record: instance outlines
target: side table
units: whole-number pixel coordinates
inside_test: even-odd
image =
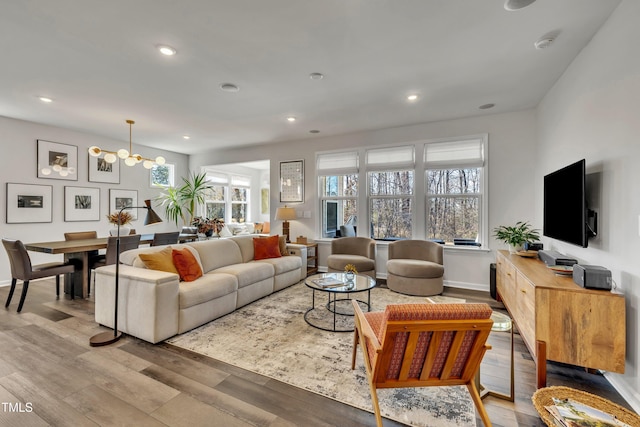
[[[307,243],[303,245],[307,246],[307,261],[306,265],[307,271],[307,276],[309,276],[317,273],[318,269],[318,243]]]
[[[491,318],[494,322],[491,331],[510,331],[510,390],[509,394],[500,393],[486,388],[480,383],[480,368],[478,371],[476,377],[476,384],[480,393],[481,398],[485,398],[486,396],[490,396],[514,402],[515,393],[514,392],[514,324],[512,320],[509,316],[493,310]]]

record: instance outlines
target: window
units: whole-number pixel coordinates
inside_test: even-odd
[[[250,192],[251,178],[244,176],[229,175],[221,172],[207,172],[207,178],[211,188],[206,192],[205,201],[205,214],[207,218],[220,218],[225,220],[225,222],[245,222],[250,220],[249,215]]]
[[[322,210],[321,233],[322,237],[335,237],[341,225],[347,224],[356,225],[358,212],[357,208],[358,186],[358,152],[338,152],[319,154],[317,158],[317,169],[319,184],[320,201]]]
[[[174,164],[168,164],[160,165],[154,164],[150,170],[150,181],[152,187],[158,186],[165,187],[170,187],[174,186]]]
[[[466,140],[429,143],[425,145],[426,189],[426,234],[428,239],[436,239],[449,243],[479,245],[486,239],[484,223],[486,216],[483,212],[484,176],[484,155],[487,136]]]
[[[414,196],[414,176],[415,158],[413,146],[396,147],[368,150],[367,155],[368,194],[370,231],[370,236],[375,239],[384,240],[411,239],[413,234]]]

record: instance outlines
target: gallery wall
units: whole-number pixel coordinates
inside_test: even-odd
[[[128,148],[128,131],[123,120],[123,142],[60,128],[7,118],[0,116],[0,146],[2,150],[0,165],[0,235],[4,238],[19,239],[25,242],[35,242],[63,240],[65,232],[76,231],[96,230],[99,236],[107,236],[112,225],[107,222],[106,216],[109,212],[109,190],[136,190],[139,205],[144,204],[144,199],[154,199],[159,193],[159,189],[151,187],[149,171],[141,165],[130,167],[120,164],[120,184],[93,182],[88,182],[88,148],[93,145],[108,149]],[[6,201],[7,182],[12,183],[52,186],[52,223],[28,223],[6,224]],[[37,154],[37,143],[39,139],[78,147],[77,181],[37,178],[36,158]],[[64,186],[95,188],[99,189],[99,221],[64,222]],[[161,154],[170,163],[174,164],[176,177],[188,174],[188,159],[186,155],[134,145],[141,154],[152,159]],[[143,226],[145,213],[139,209],[137,220],[131,224],[139,232],[169,231],[177,229],[175,224],[165,222],[147,227]],[[11,277],[8,259],[3,249],[0,258],[0,284],[9,283]],[[38,254],[32,252],[30,254],[33,264],[63,260],[61,255]],[[161,208],[156,210],[158,214],[165,217]]]
[[[586,160],[591,207],[599,212],[598,237],[590,240],[588,249],[545,238],[545,246],[578,259],[581,263],[599,265],[610,269],[619,292],[624,293],[626,301],[627,354],[625,374],[605,374],[636,410],[640,412],[640,281],[640,192],[637,187],[640,182],[640,120],[640,56],[637,52],[637,42],[640,38],[640,27],[637,23],[640,12],[640,2],[627,0],[622,2],[605,24],[544,98],[538,109],[538,160],[535,174],[536,190],[536,217],[539,224],[542,217],[542,179],[544,175],[582,158]]]

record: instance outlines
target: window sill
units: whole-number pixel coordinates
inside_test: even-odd
[[[466,245],[451,245],[453,244],[446,245],[446,244],[442,246],[446,252],[462,252],[473,253],[471,252],[486,253],[491,252],[491,249],[486,247],[481,247]],[[316,243],[329,243],[335,238],[318,238],[313,240]],[[387,241],[383,240],[375,240],[377,246],[387,246],[394,241],[391,240]]]

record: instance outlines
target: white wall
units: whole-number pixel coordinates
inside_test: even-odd
[[[640,256],[639,218],[640,212],[640,141],[640,57],[638,53],[640,2],[633,0],[624,0],[590,43],[573,62],[553,88],[545,97],[538,109],[538,158],[535,176],[536,187],[536,216],[538,224],[542,217],[542,176],[581,158],[586,158],[588,178],[595,178],[595,193],[593,200],[599,212],[599,237],[590,241],[587,249],[546,239],[545,245],[576,258],[582,263],[600,265],[612,270],[613,277],[626,299],[627,354],[625,375],[607,373],[607,377],[632,405],[636,411],[640,411],[640,342],[639,338]]]
[[[489,133],[489,230],[500,224],[512,224],[519,220],[534,220],[534,165],[532,160],[536,155],[535,113],[532,109],[526,111],[431,123],[321,138],[203,153],[190,157],[190,169],[197,170],[204,165],[243,162],[257,160],[270,159],[270,206],[271,218],[275,217],[276,208],[283,205],[279,201],[279,161],[305,159],[305,203],[292,205],[298,210],[311,211],[311,219],[300,218],[291,222],[291,236],[304,235],[315,240],[319,234],[317,183],[315,177],[315,152],[351,148],[358,148],[363,154],[366,147],[409,143],[431,139]],[[489,264],[495,261],[495,253],[458,249],[450,249],[445,254],[445,278],[447,284],[467,288],[488,290],[489,276]],[[385,278],[386,244],[380,243],[377,269]],[[319,254],[319,266],[326,266],[326,257],[330,251],[329,242],[320,243]],[[281,232],[281,221],[272,221],[272,233]],[[491,239],[491,249],[502,249],[506,247]],[[424,198],[418,197],[415,202],[424,205]],[[541,223],[533,225],[541,228]]]
[[[109,189],[137,190],[138,204],[142,205],[145,199],[154,199],[159,193],[158,189],[151,188],[149,171],[140,165],[130,168],[121,163],[120,174],[120,184],[108,184],[88,181],[88,147],[95,145],[108,149],[128,148],[128,141],[117,141],[65,129],[12,119],[0,116],[0,146],[2,150],[0,157],[0,199],[4,208],[0,210],[0,236],[30,242],[64,240],[64,232],[75,231],[96,230],[100,236],[106,236],[111,227],[106,218],[109,207]],[[53,186],[52,223],[6,224],[6,182],[28,184],[49,185]],[[72,181],[37,178],[36,167],[37,139],[78,146],[78,181]],[[64,186],[100,188],[100,221],[76,222],[64,222]],[[188,168],[188,160],[186,155],[146,147],[138,146],[139,152],[148,157],[164,156],[168,163],[175,164],[176,179],[187,174]],[[7,255],[3,253],[0,257],[0,283],[9,283],[11,276]],[[39,263],[63,260],[61,255],[49,255],[30,252],[32,263]],[[173,230],[178,228],[172,223],[165,222],[145,228],[151,232]],[[131,224],[139,232],[144,232],[144,213],[139,210],[138,219]],[[156,212],[164,218],[164,212],[160,207]],[[127,137],[126,128],[123,128],[123,137]]]

